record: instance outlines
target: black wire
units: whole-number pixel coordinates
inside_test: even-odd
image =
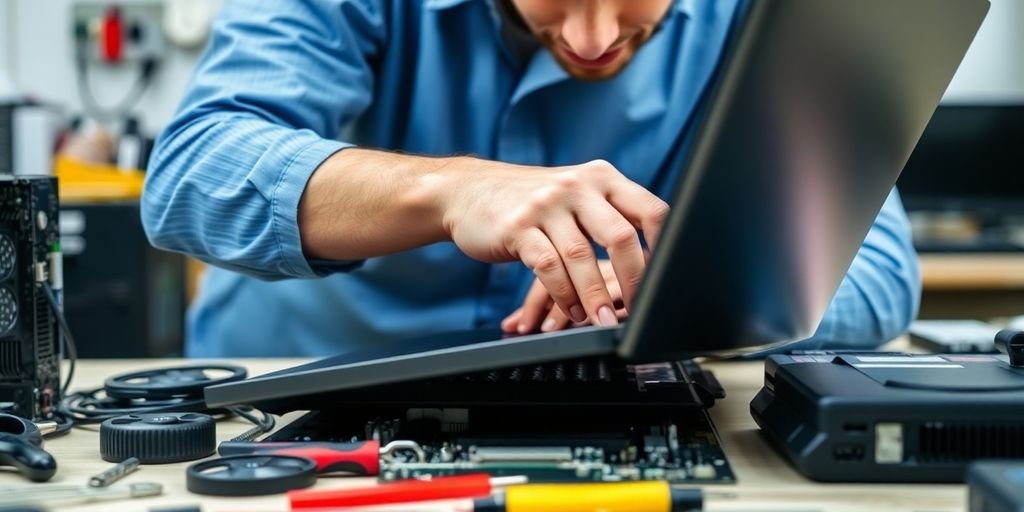
[[[274,428],[275,422],[274,417],[270,414],[256,409],[249,406],[236,406],[226,408],[236,415],[249,421],[264,431],[268,431]],[[257,418],[255,415],[251,414],[251,411],[259,412],[262,418]]]
[[[57,430],[51,435],[61,435],[68,432],[75,424],[82,425],[99,423],[108,419],[124,415],[133,414],[171,412],[201,412],[217,417],[238,416],[254,424],[256,429],[267,433],[274,428],[276,422],[274,416],[246,405],[217,409],[209,409],[203,398],[183,397],[163,400],[141,399],[117,399],[106,396],[100,397],[100,392],[106,393],[103,387],[69,394],[70,384],[75,372],[77,357],[77,347],[65,316],[50,285],[43,281],[40,286],[58,322],[69,361],[69,369],[66,380],[61,387],[56,417],[58,424]],[[259,412],[261,417],[252,414],[253,411]]]
[[[42,281],[41,287],[52,310],[58,322],[69,364],[69,369],[65,382],[61,385],[60,394],[61,397],[67,396],[76,369],[77,353],[77,347],[66,318],[60,306],[52,289],[48,283]]]
[[[74,422],[71,418],[58,413],[54,415],[54,421],[56,422],[57,426],[56,430],[43,436],[47,438],[59,437],[69,433],[74,426]]]
[[[71,419],[76,423],[82,425],[100,423],[108,419],[124,415],[135,414],[174,412],[204,412],[218,416],[223,416],[229,413],[225,410],[209,410],[202,399],[144,400],[146,399],[121,400],[99,395],[104,392],[104,388],[96,388],[89,390],[76,392],[66,396],[58,403],[58,411],[61,415]]]
[[[156,58],[148,58],[142,61],[139,73],[126,95],[112,107],[101,106],[94,96],[89,79],[88,68],[88,56],[81,54],[77,56],[76,77],[76,87],[84,109],[91,117],[100,121],[116,121],[124,118],[138,102],[151,82],[156,70],[158,62]]]

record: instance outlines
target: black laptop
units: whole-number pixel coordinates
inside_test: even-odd
[[[742,7],[694,127],[700,131],[688,149],[658,250],[654,253],[628,321],[620,327],[588,327],[559,332],[503,338],[497,330],[438,334],[344,354],[248,380],[206,388],[206,402],[213,407],[240,403],[271,404],[270,410],[299,409],[314,395],[321,406],[331,396],[378,401],[387,399],[387,392],[359,393],[368,389],[390,389],[396,399],[419,393],[447,401],[440,382],[466,382],[456,398],[519,401],[593,400],[631,402],[630,394],[584,393],[568,398],[560,392],[536,393],[525,397],[475,391],[497,372],[499,381],[541,373],[544,384],[558,382],[558,368],[576,375],[581,367],[589,380],[610,381],[626,367],[635,381],[637,364],[679,360],[702,354],[730,352],[785,343],[812,335],[988,11],[988,0],[755,0]],[[643,366],[647,389],[665,379],[684,377],[678,364],[658,377],[658,364]],[[535,389],[557,389],[546,384]]]

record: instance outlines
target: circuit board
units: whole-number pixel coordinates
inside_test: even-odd
[[[659,480],[687,484],[734,483],[735,476],[720,445],[719,438],[705,410],[681,410],[667,413],[663,408],[622,411],[598,408],[569,409],[489,408],[418,409],[367,411],[372,417],[352,413],[336,414],[317,412],[307,414],[271,436],[268,441],[323,441],[348,442],[375,439],[383,445],[398,440],[415,442],[421,449],[419,454],[401,452],[382,460],[380,479],[385,480],[484,472],[497,476],[523,475],[536,482]]]

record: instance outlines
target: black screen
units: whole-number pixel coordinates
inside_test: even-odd
[[[942,210],[1024,212],[1024,105],[949,105],[939,106],[898,181],[898,186],[908,210]]]

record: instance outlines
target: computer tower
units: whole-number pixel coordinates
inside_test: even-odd
[[[0,176],[0,411],[31,419],[49,418],[59,397],[60,367],[60,338],[55,314],[39,283],[48,279],[50,258],[58,243],[58,200],[56,179],[48,176]]]
[[[113,358],[181,357],[185,308],[185,264],[183,255],[153,249],[143,232],[138,201],[76,202],[65,200],[61,205],[61,241],[64,259],[64,313],[75,337],[78,358]]]

